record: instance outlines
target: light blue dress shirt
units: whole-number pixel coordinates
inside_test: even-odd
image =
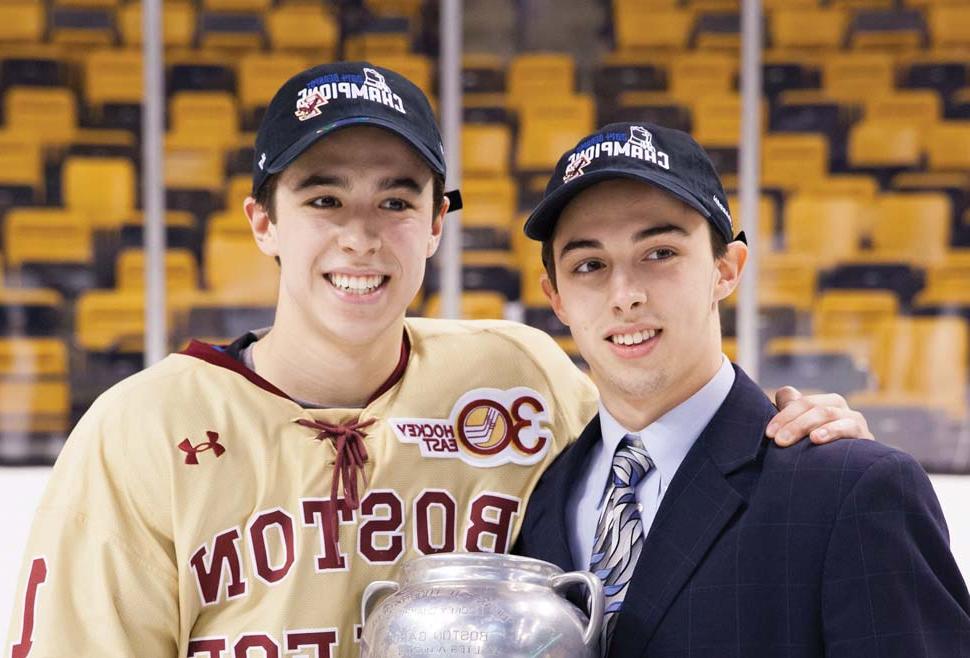
[[[625,428],[606,410],[601,401],[599,408],[599,421],[601,425],[602,440],[591,449],[588,465],[569,498],[567,505],[567,523],[572,558],[576,569],[588,569],[597,526],[612,465],[613,456],[622,438],[628,434],[639,435],[655,466],[636,486],[645,536],[648,532],[664,495],[678,468],[694,443],[726,398],[735,381],[735,373],[729,360],[723,356],[721,367],[710,381],[692,396],[645,428],[635,432]]]

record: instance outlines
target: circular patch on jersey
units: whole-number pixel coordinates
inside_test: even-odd
[[[473,466],[492,467],[510,463],[525,465],[535,464],[543,458],[553,437],[547,403],[537,391],[523,386],[507,390],[487,388],[470,390],[463,395],[454,403],[449,419],[408,418],[393,418],[389,421],[398,439],[403,443],[418,444],[424,457],[459,459]]]

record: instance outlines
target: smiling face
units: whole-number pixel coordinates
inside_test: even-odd
[[[448,202],[435,214],[433,207],[433,177],[431,169],[407,143],[386,130],[362,126],[343,129],[318,141],[280,174],[275,193],[273,217],[251,197],[245,205],[258,244],[263,253],[280,259],[281,279],[275,328],[283,327],[290,338],[352,346],[367,346],[383,339],[399,342],[406,309],[422,284],[427,259],[436,251]]]
[[[652,185],[627,179],[616,179],[592,185],[572,199],[560,215],[552,241],[556,286],[545,276],[542,284],[558,317],[569,328],[608,409],[629,429],[639,429],[689,397],[711,379],[721,363],[720,329],[717,304],[736,288],[747,251],[741,243],[731,243],[725,256],[714,259],[707,219],[681,201]]]

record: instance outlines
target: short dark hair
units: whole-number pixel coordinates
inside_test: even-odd
[[[260,188],[255,192],[254,197],[255,201],[266,211],[269,216],[271,223],[276,223],[275,205],[275,196],[278,184],[280,174],[276,173],[269,176]],[[432,189],[433,201],[433,215],[436,216],[440,210],[442,206],[444,198],[444,177],[437,173],[433,173]]]
[[[545,270],[554,290],[558,290],[557,286],[555,264],[555,256],[553,250],[553,238],[552,237],[542,242],[541,257]],[[717,260],[723,257],[727,252],[727,242],[721,233],[717,231],[713,225],[709,222],[705,222],[709,230],[710,242],[712,250],[713,258]]]

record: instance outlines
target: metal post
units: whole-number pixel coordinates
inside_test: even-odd
[[[440,75],[440,111],[442,132],[448,173],[446,189],[456,189],[460,186],[462,174],[461,169],[462,90],[461,85],[463,12],[462,0],[441,0],[439,69]],[[459,318],[461,313],[462,275],[461,252],[462,244],[460,211],[448,215],[438,258],[440,270],[440,287],[442,316],[446,318]]]
[[[144,84],[142,110],[142,189],[144,216],[145,271],[145,332],[144,361],[146,367],[162,359],[167,354],[165,244],[164,167],[163,123],[165,96],[162,39],[162,0],[142,0],[143,59]]]
[[[742,110],[739,161],[740,212],[749,247],[749,257],[741,285],[737,317],[738,355],[739,365],[757,381],[759,364],[758,323],[758,303],[757,292],[759,247],[758,240],[758,202],[760,194],[761,114],[762,73],[761,68],[762,30],[762,11],[761,0],[743,0],[742,9],[741,42],[742,46],[741,69]]]

